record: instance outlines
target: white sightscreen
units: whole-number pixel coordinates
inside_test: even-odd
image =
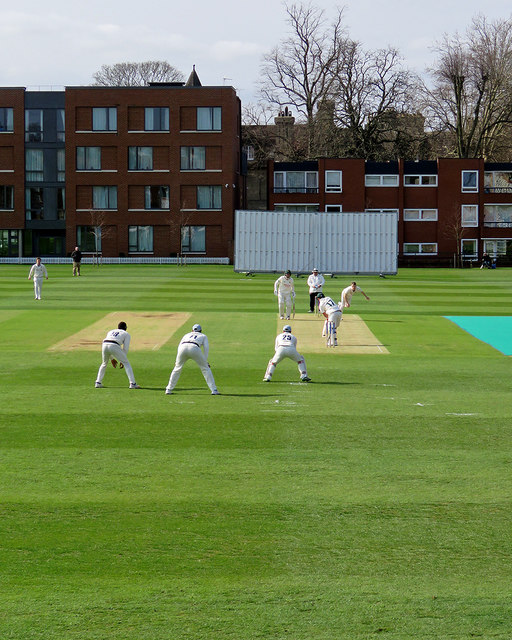
[[[235,214],[235,271],[275,272],[289,269],[295,272],[310,272],[314,266],[326,273],[397,274],[398,213],[347,213],[252,211],[237,210]]]

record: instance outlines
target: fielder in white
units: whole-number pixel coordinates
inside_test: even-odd
[[[326,336],[328,322],[332,322],[334,326],[334,346],[338,346],[337,339],[337,328],[339,327],[342,317],[342,313],[337,303],[331,298],[321,292],[317,294],[317,299],[319,299],[319,310],[326,318],[323,329],[322,336]]]
[[[310,302],[310,307],[309,312],[313,313],[316,300],[316,294],[322,291],[322,288],[325,283],[324,277],[319,273],[317,268],[314,268],[311,275],[308,277],[307,284],[309,288]]]
[[[369,302],[370,299],[362,289],[354,281],[341,292],[341,299],[339,305],[340,310],[343,313],[344,308],[347,308],[351,306],[352,295],[357,292],[361,293]]]
[[[307,375],[306,364],[303,356],[297,352],[297,338],[291,332],[291,326],[285,325],[282,333],[277,336],[275,340],[275,353],[273,357],[269,362],[263,380],[265,382],[270,382],[273,374],[278,363],[285,358],[289,358],[296,362],[301,376],[300,380],[307,383],[311,380]]]
[[[33,277],[35,300],[41,300],[42,283],[44,278],[48,279],[48,274],[45,266],[41,262],[41,257],[36,257],[36,263],[31,267],[28,278],[29,280]]]
[[[127,326],[125,322],[120,322],[117,329],[109,331],[103,341],[102,348],[102,363],[99,368],[97,378],[95,384],[95,388],[103,388],[102,381],[104,377],[109,361],[114,360],[118,361],[126,373],[129,380],[129,389],[141,389],[135,381],[133,370],[127,356],[129,350],[130,340],[130,334],[126,332]]]
[[[210,366],[208,362],[209,345],[207,336],[202,332],[202,328],[199,324],[195,324],[192,328],[192,332],[185,334],[179,343],[175,365],[169,379],[165,392],[169,396],[178,382],[183,366],[187,360],[192,359],[197,363],[212,394],[213,395],[219,395]]]
[[[294,283],[293,279],[291,276],[291,271],[287,270],[285,274],[276,280],[274,284],[274,294],[278,297],[280,319],[284,319],[286,314],[286,319],[290,319],[292,308],[293,298],[295,298]]]

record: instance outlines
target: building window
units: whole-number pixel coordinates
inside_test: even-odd
[[[205,147],[190,146],[188,147],[181,147],[181,170],[205,170],[206,164],[206,151]]]
[[[342,192],[342,171],[325,171],[325,192]]]
[[[512,172],[507,172],[501,171],[499,172],[485,172],[484,177],[484,191],[487,193],[512,193]]]
[[[27,182],[42,182],[44,178],[43,150],[35,149],[27,149],[25,153],[26,155],[26,175],[25,177]]]
[[[407,186],[437,186],[437,175],[404,175],[404,185]]]
[[[43,187],[28,187],[25,191],[26,220],[43,220],[44,216]]]
[[[461,253],[464,258],[476,258],[478,254],[478,241],[475,239],[461,239]]]
[[[462,192],[478,192],[478,171],[472,171],[466,170],[468,171],[462,171],[461,176],[462,174]]]
[[[399,175],[389,174],[380,175],[366,174],[365,177],[365,186],[370,187],[398,187],[399,183]]]
[[[65,149],[57,149],[57,182],[65,182]]]
[[[153,147],[138,147],[133,146],[128,148],[128,169],[131,171],[153,171]]]
[[[43,142],[43,109],[27,109],[25,112],[25,142]]]
[[[342,205],[326,205],[325,208],[325,212],[329,212],[338,213],[342,212]]]
[[[101,147],[77,147],[76,151],[77,171],[97,171],[101,170]]]
[[[254,146],[250,145],[246,145],[244,148],[244,151],[246,154],[247,161],[253,161],[255,158]]]
[[[512,204],[504,204],[492,205],[486,204],[484,207],[484,227],[505,228],[512,227]]]
[[[197,130],[202,131],[221,131],[221,107],[197,107]]]
[[[403,217],[404,221],[438,221],[438,209],[404,209],[403,213]]]
[[[152,186],[145,186],[145,209],[169,209],[170,205],[169,192],[169,186]]]
[[[117,131],[117,107],[92,107],[92,131]]]
[[[478,227],[478,205],[461,205],[461,222],[463,227]]]
[[[65,109],[56,109],[56,120],[57,142],[65,142]]]
[[[57,187],[57,217],[60,221],[65,219],[65,187]]]
[[[6,230],[2,229],[0,232],[0,257],[17,257],[19,254],[19,235],[17,230]]]
[[[14,186],[8,186],[0,185],[0,210],[14,210]]]
[[[222,187],[218,185],[212,186],[197,186],[197,209],[222,210]]]
[[[298,213],[299,212],[319,212],[319,204],[274,204],[274,211]]]
[[[154,107],[156,108],[147,107],[145,110],[145,131],[169,131],[169,107]]]
[[[206,253],[206,247],[205,226],[182,226],[181,231],[181,249],[182,253]]]
[[[370,213],[399,213],[399,210],[397,209],[365,209],[365,212]]]
[[[0,110],[0,132],[13,132],[13,108],[2,107]]]
[[[92,193],[93,209],[108,210],[113,210],[117,209],[117,186],[92,186]]]
[[[101,227],[97,226],[84,226],[77,226],[77,246],[80,246],[82,252],[86,252],[97,253],[101,251]]]
[[[153,252],[153,226],[128,226],[129,242],[129,251],[132,252],[147,252],[145,253]]]
[[[274,174],[274,193],[318,193],[318,172],[310,171],[292,171],[284,172],[276,171]]]
[[[433,255],[437,254],[437,243],[403,243],[403,251],[404,255],[417,255],[428,254]]]
[[[507,239],[491,239],[483,240],[483,250],[493,257],[501,256],[510,255],[512,254],[512,239]]]

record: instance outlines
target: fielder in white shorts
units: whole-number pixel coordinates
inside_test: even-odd
[[[317,294],[317,298],[319,301],[319,310],[326,318],[323,329],[322,336],[325,336],[327,331],[327,323],[332,322],[334,326],[334,346],[338,346],[337,339],[337,328],[338,328],[342,318],[342,313],[337,303],[331,298],[321,292]]]
[[[291,276],[291,271],[287,270],[285,274],[276,280],[274,284],[274,295],[278,296],[279,312],[280,318],[283,320],[286,314],[286,319],[290,319],[292,308],[293,298],[295,298],[294,283],[293,279]]]
[[[351,306],[351,301],[353,293],[359,292],[369,301],[370,299],[362,289],[354,281],[341,292],[341,299],[339,305],[340,310],[343,313],[344,308],[347,308]]]
[[[41,257],[36,257],[36,263],[31,267],[28,278],[29,279],[33,278],[35,300],[41,300],[42,283],[44,278],[48,279],[48,274],[45,266],[41,262]]]
[[[99,368],[97,378],[95,384],[95,388],[103,388],[102,382],[109,362],[111,360],[115,360],[122,364],[129,380],[129,389],[141,389],[135,381],[133,370],[127,356],[129,350],[130,340],[130,334],[126,332],[127,326],[125,322],[120,322],[117,329],[109,331],[103,341],[102,348],[102,363]]]
[[[210,366],[207,360],[209,351],[209,345],[207,336],[202,331],[200,324],[195,324],[192,329],[192,332],[185,334],[179,343],[175,365],[169,379],[165,392],[168,395],[172,394],[173,390],[178,382],[183,366],[187,360],[192,359],[197,363],[210,390],[213,395],[219,395]]]
[[[285,358],[289,358],[296,362],[301,376],[300,380],[307,383],[311,380],[307,375],[306,364],[303,356],[297,352],[296,346],[297,344],[297,338],[291,334],[291,326],[285,325],[282,333],[277,336],[275,340],[275,353],[273,358],[269,361],[263,382],[270,382],[273,374],[278,363]]]

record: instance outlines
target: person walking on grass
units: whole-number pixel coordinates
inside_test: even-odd
[[[290,319],[293,303],[293,298],[295,298],[294,282],[291,276],[291,271],[287,270],[284,275],[278,278],[274,284],[274,295],[278,296],[279,314],[281,319],[284,319],[286,314],[286,319]]]
[[[275,340],[275,354],[269,362],[263,380],[265,382],[270,382],[273,374],[278,363],[285,358],[289,358],[297,363],[300,375],[300,380],[307,383],[311,380],[307,374],[306,364],[303,356],[297,352],[297,338],[291,332],[292,330],[290,325],[284,325],[282,333],[277,336]]]
[[[108,332],[102,344],[102,363],[99,368],[95,384],[95,388],[104,388],[102,383],[109,360],[116,369],[118,362],[120,367],[124,369],[129,380],[129,389],[140,389],[141,387],[136,383],[131,365],[127,357],[131,336],[126,330],[127,326],[125,322],[119,322],[118,328]]]
[[[72,272],[73,276],[78,275],[76,276],[80,276],[80,270],[81,264],[82,254],[78,246],[76,246],[71,254],[71,256],[73,263],[73,267]]]
[[[353,281],[352,283],[341,292],[341,299],[339,305],[342,314],[344,309],[350,307],[351,303],[352,295],[357,292],[361,293],[369,302],[370,299],[364,291]]]
[[[45,266],[41,262],[41,257],[36,257],[36,263],[31,267],[28,278],[29,280],[33,277],[34,288],[34,292],[35,300],[41,300],[42,286],[44,277],[48,281],[48,274]]]
[[[212,395],[220,395],[215,383],[212,371],[208,362],[209,346],[208,338],[202,331],[202,327],[198,324],[194,324],[192,328],[192,332],[185,334],[179,343],[175,365],[171,373],[165,392],[168,395],[172,394],[181,374],[181,371],[186,361],[190,359],[195,361],[200,368],[204,378],[210,390]]]

